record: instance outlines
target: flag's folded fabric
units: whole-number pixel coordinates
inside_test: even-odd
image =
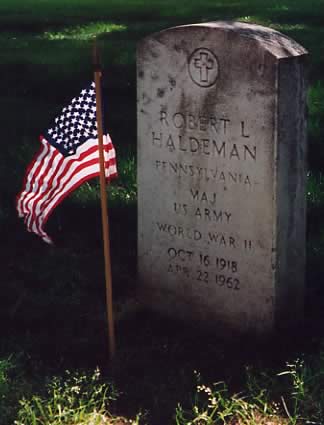
[[[23,217],[28,231],[36,233],[46,242],[51,243],[51,239],[44,230],[44,226],[54,208],[72,191],[89,179],[99,175],[99,151],[97,127],[96,110],[95,85],[91,83],[62,110],[61,114],[55,119],[53,126],[40,137],[41,146],[40,150],[27,169],[22,190],[17,197],[17,209],[19,217]],[[117,176],[116,159],[114,147],[108,134],[103,134],[105,170],[107,181]]]

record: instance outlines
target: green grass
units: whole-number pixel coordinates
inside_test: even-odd
[[[241,373],[243,377],[240,384],[210,381],[214,376],[204,377],[197,371],[189,378],[174,371],[175,379],[168,383],[171,373],[166,369],[163,375],[165,385],[160,387],[156,378],[154,394],[158,402],[151,410],[170,409],[169,417],[161,416],[157,423],[168,423],[178,425],[216,425],[220,424],[251,425],[265,425],[269,424],[292,425],[308,423],[319,424],[324,421],[324,398],[323,393],[324,355],[321,349],[317,355],[302,355],[291,359],[279,368],[244,365]],[[101,374],[98,368],[92,371],[81,370],[65,371],[58,376],[44,376],[38,379],[37,388],[30,385],[30,378],[27,373],[27,358],[7,358],[0,361],[0,404],[2,423],[21,425],[82,425],[125,424],[142,425],[150,423],[150,413],[141,408],[128,420],[120,414],[119,399],[123,397],[111,380]],[[139,360],[138,352],[133,360],[115,362],[115,376],[120,379],[120,370],[127,368]],[[126,400],[136,396],[139,386],[145,386],[147,383],[144,375],[141,381],[136,383],[129,379],[134,388],[127,388]],[[180,348],[169,340],[170,348],[174,355]],[[149,358],[146,358],[146,373],[153,373]],[[141,354],[148,354],[148,346],[144,346]],[[42,372],[42,367],[34,368],[32,373]],[[159,358],[161,354],[155,345],[155,353]],[[182,359],[182,373],[185,372],[185,363]],[[214,360],[221,360],[220,351]],[[165,400],[159,398],[161,393],[165,393]],[[188,394],[182,394],[185,387]],[[225,344],[222,351],[226,354]],[[205,341],[208,348],[208,337]],[[165,350],[162,358],[166,358]],[[169,404],[164,403],[166,398]]]
[[[2,424],[29,425],[78,425],[129,424],[135,425],[139,424],[140,413],[132,421],[112,413],[119,394],[114,385],[103,378],[98,367],[91,371],[82,370],[66,371],[59,376],[44,377],[38,381],[37,390],[29,385],[30,377],[27,376],[25,366],[18,358],[6,358],[0,360],[0,412]]]
[[[286,364],[286,369],[274,375],[271,371],[258,371],[247,368],[245,391],[238,393],[230,393],[227,386],[223,381],[204,386],[198,373],[198,383],[194,394],[192,407],[186,410],[179,404],[176,410],[175,421],[176,425],[191,425],[195,424],[206,425],[226,424],[249,425],[264,425],[268,424],[293,425],[305,423],[319,424],[323,422],[324,416],[324,397],[322,391],[324,372],[323,353],[317,359],[297,359]]]
[[[118,394],[113,386],[101,381],[99,368],[91,374],[66,371],[63,376],[52,378],[46,386],[46,391],[45,395],[33,395],[30,399],[24,398],[20,400],[20,406],[15,423],[17,425],[31,424],[35,425],[40,424],[56,425],[71,424],[85,424],[90,423],[99,424],[111,417],[108,410],[111,402],[116,400]]]
[[[124,31],[128,28],[124,25],[120,25],[112,23],[100,22],[91,23],[81,26],[77,26],[72,28],[68,28],[62,31],[58,32],[49,31],[44,33],[43,38],[50,40],[78,40],[85,41],[92,40],[104,34],[106,35],[118,31]]]

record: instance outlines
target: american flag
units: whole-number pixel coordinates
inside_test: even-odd
[[[41,148],[27,169],[22,190],[17,197],[17,209],[19,217],[23,217],[28,231],[37,234],[47,243],[52,243],[51,239],[43,229],[53,209],[71,192],[87,180],[99,175],[99,155],[96,108],[95,85],[93,81],[89,86],[82,90],[80,94],[72,100],[68,106],[64,107],[61,113],[55,120],[53,125],[40,138]],[[105,174],[108,181],[117,176],[116,160],[114,147],[108,134],[103,135],[104,148]]]

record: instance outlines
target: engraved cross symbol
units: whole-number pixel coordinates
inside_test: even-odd
[[[200,82],[208,82],[209,75],[209,70],[213,69],[214,67],[214,60],[209,56],[207,52],[200,52],[200,58],[195,58],[194,61],[194,67],[199,69],[200,71]]]
[[[217,78],[219,74],[219,66],[217,58],[213,52],[206,48],[202,47],[193,51],[188,60],[188,68],[189,74],[191,78],[194,83],[201,87],[210,87],[215,84]]]

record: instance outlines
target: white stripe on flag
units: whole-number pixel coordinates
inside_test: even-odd
[[[85,181],[93,177],[98,176],[100,171],[99,162],[98,139],[91,139],[80,146],[75,154],[67,157],[65,157],[56,149],[49,144],[44,138],[41,142],[43,147],[37,157],[27,177],[25,187],[19,196],[17,203],[17,209],[20,217],[24,217],[28,232],[33,232],[41,236],[44,241],[50,243],[51,240],[43,228],[51,212],[71,191],[75,189]],[[105,172],[106,178],[115,177],[117,173],[117,169],[115,159],[115,152],[109,135],[104,136],[104,150]]]

